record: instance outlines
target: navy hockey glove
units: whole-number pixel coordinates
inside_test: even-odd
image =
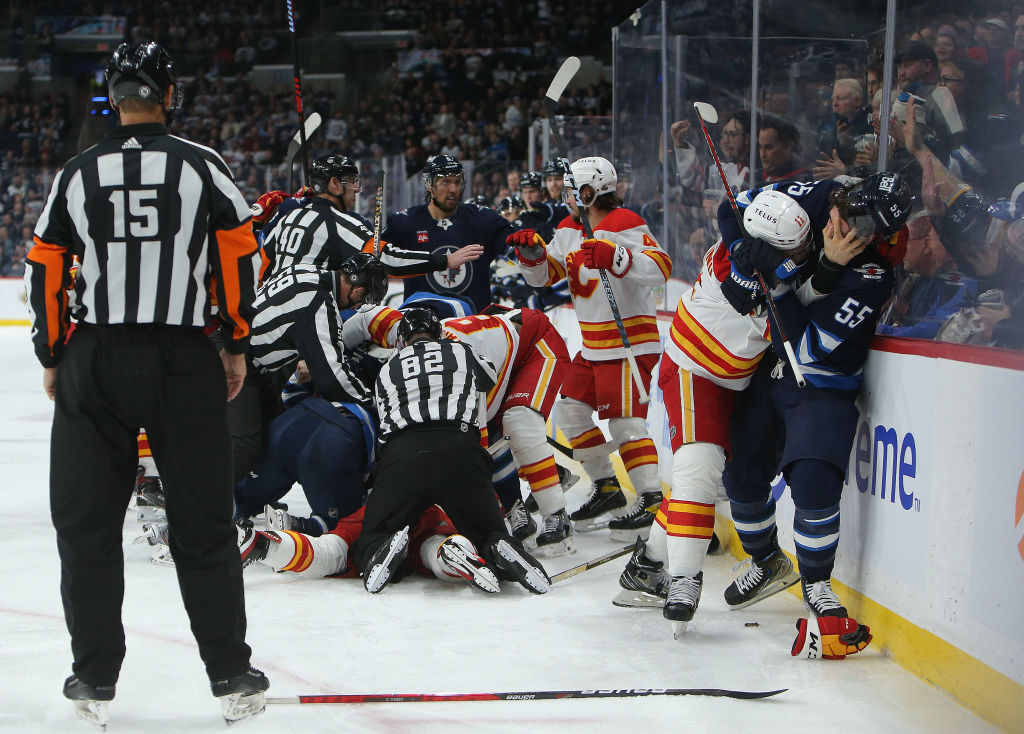
[[[519,259],[522,264],[529,266],[538,265],[546,260],[546,244],[543,239],[535,230],[526,228],[513,233],[506,238],[506,244],[511,247],[515,247]]]
[[[773,276],[776,282],[785,282],[795,277],[798,271],[798,266],[780,250],[763,240],[755,238],[745,238],[734,243],[730,248],[730,259],[734,268],[747,277],[752,277],[757,270],[766,276]]]
[[[765,303],[763,295],[756,280],[741,273],[733,264],[729,276],[720,284],[723,295],[733,308],[742,315],[746,315]]]

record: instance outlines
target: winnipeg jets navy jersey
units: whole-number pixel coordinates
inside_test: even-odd
[[[893,292],[894,274],[891,267],[872,247],[849,262],[842,272],[834,291],[803,307],[794,292],[789,292],[777,301],[779,313],[809,387],[858,390],[863,379],[863,368],[882,308]],[[785,379],[793,381],[791,369],[786,362],[782,346],[773,330],[773,345],[785,365]]]
[[[494,211],[472,205],[460,204],[450,217],[435,221],[431,215],[425,203],[391,214],[381,239],[403,250],[417,250],[441,258],[469,244],[481,244],[485,252],[478,260],[467,263],[456,269],[447,268],[404,280],[404,292],[406,297],[417,291],[429,291],[440,294],[457,295],[471,300],[478,311],[490,304],[489,270],[491,261],[506,250],[506,237],[513,231],[510,225]]]

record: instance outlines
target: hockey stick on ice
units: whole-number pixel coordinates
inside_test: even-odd
[[[625,689],[503,692],[438,694],[347,694],[303,695],[291,697],[266,697],[266,704],[390,703],[405,702],[498,701],[517,701],[580,698],[584,699],[622,697],[671,696],[688,695],[722,697],[741,699],[762,699],[783,693],[789,689],[766,691],[745,691],[707,688],[634,688]]]
[[[382,209],[385,184],[385,171],[383,167],[378,171],[377,177],[376,196],[374,222],[374,239],[373,254],[379,257],[380,252],[381,240]]]
[[[715,147],[704,122],[717,123],[718,115],[714,107],[708,103],[695,101],[694,106],[707,145],[715,162],[724,185],[734,215],[741,233],[745,238],[746,232],[736,199],[729,184]],[[779,336],[798,385],[803,387],[806,383],[792,346],[782,324],[773,298],[761,273],[755,270],[755,275],[765,298],[770,314],[776,325]]]
[[[628,554],[634,550],[634,544],[620,548],[594,559],[551,576],[552,583],[557,583]]]
[[[289,191],[294,193],[294,161],[299,152],[305,148],[305,142],[312,138],[321,125],[321,117],[319,113],[314,111],[306,120],[302,128],[293,137],[288,146],[286,156],[286,162],[289,172]]]
[[[296,32],[292,0],[286,0],[286,4],[293,59],[294,84],[299,125],[300,142],[303,155],[303,172],[304,176],[303,183],[307,181],[309,168],[308,153],[306,146],[306,138],[300,74],[296,38]]]
[[[558,154],[566,171],[571,191],[574,197],[586,238],[593,239],[594,235],[591,227],[578,189],[569,164],[567,147],[562,136],[557,119],[557,103],[562,94],[580,67],[581,61],[573,55],[565,60],[552,80],[546,92],[544,102],[551,131],[554,138]],[[601,268],[599,273],[629,365],[632,379],[638,391],[640,403],[647,404],[650,399],[638,368],[607,272]]]

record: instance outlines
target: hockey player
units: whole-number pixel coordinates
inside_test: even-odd
[[[765,556],[777,553],[775,519],[770,484],[778,466],[787,480],[795,506],[794,535],[803,599],[813,620],[798,622],[798,628],[826,624],[817,618],[832,617],[840,619],[845,633],[838,639],[850,646],[846,655],[861,650],[871,639],[867,628],[856,624],[831,588],[830,579],[839,538],[840,496],[859,415],[855,400],[863,378],[863,367],[881,310],[893,292],[893,270],[904,254],[907,234],[904,227],[914,200],[906,181],[901,174],[881,173],[836,191],[824,235],[824,252],[811,277],[797,292],[784,292],[777,298],[778,313],[786,332],[794,337],[796,355],[808,385],[798,388],[788,361],[780,363],[770,376],[763,365],[732,420],[732,453],[722,476],[744,548],[752,556],[751,567],[726,589],[726,602],[736,608],[756,601],[766,577]],[[767,270],[778,256],[764,248],[747,262],[753,268]],[[812,642],[802,628],[793,654],[807,653]],[[776,352],[783,353],[776,334],[772,334]],[[780,420],[785,431],[771,434]]]
[[[406,311],[398,328],[397,350],[381,371],[374,389],[383,443],[374,473],[374,490],[367,501],[363,531],[353,551],[367,590],[376,594],[388,583],[408,553],[409,526],[432,504],[439,504],[500,578],[516,581],[533,593],[542,594],[550,589],[550,580],[543,568],[506,529],[491,484],[490,458],[481,444],[481,429],[485,426],[484,395],[497,381],[498,374],[488,360],[464,344],[442,338],[441,325],[433,311],[414,307]]]
[[[410,251],[426,257],[430,265],[426,275],[404,278],[405,295],[418,291],[458,295],[470,299],[479,312],[490,303],[490,263],[505,251],[505,239],[511,231],[510,225],[492,209],[459,203],[465,187],[463,166],[454,157],[442,154],[430,157],[423,169],[422,176],[426,189],[426,203],[391,214],[381,238],[402,252]],[[397,276],[405,277],[405,272],[391,272]],[[383,262],[390,264],[386,255]]]
[[[544,160],[541,172],[543,176],[545,197],[543,202],[550,210],[549,224],[552,229],[557,228],[564,219],[570,216],[569,208],[563,201],[563,179],[566,172],[561,160],[555,159]]]
[[[511,237],[527,282],[534,286],[552,285],[567,276],[582,335],[582,350],[573,361],[562,388],[557,422],[575,450],[603,446],[607,440],[592,415],[609,420],[609,430],[638,496],[633,506],[609,523],[615,539],[632,540],[650,527],[662,498],[655,447],[646,427],[647,407],[639,401],[614,316],[597,271],[606,270],[640,371],[639,379],[648,384],[660,349],[653,288],[665,283],[671,270],[671,259],[656,243],[643,219],[623,207],[615,193],[616,171],[607,158],[587,157],[570,164],[585,209],[581,212],[571,199],[572,216],[561,222],[549,247],[535,231],[522,230]],[[593,482],[593,492],[583,506],[572,515],[578,529],[594,529],[603,526],[603,516],[628,505],[606,453],[584,459],[583,465]],[[586,240],[580,218],[587,216],[595,238]]]
[[[564,340],[544,314],[534,309],[520,309],[444,321],[444,332],[447,337],[467,344],[494,364],[498,374],[496,385],[486,394],[488,435],[491,446],[507,436],[519,476],[526,481],[543,518],[544,526],[534,540],[540,554],[551,556],[574,552],[572,523],[566,511],[563,491],[553,453],[546,440],[546,421],[570,363],[570,359]],[[509,505],[503,497],[514,536],[524,539],[518,531],[523,522],[530,522],[522,499],[518,497]]]

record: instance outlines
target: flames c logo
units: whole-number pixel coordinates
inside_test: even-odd
[[[1022,473],[1018,483],[1018,489],[1016,498],[1015,517],[1015,526],[1018,533],[1021,537],[1018,543],[1018,551],[1023,561],[1024,559],[1024,522],[1021,521],[1024,519],[1024,473]]]

